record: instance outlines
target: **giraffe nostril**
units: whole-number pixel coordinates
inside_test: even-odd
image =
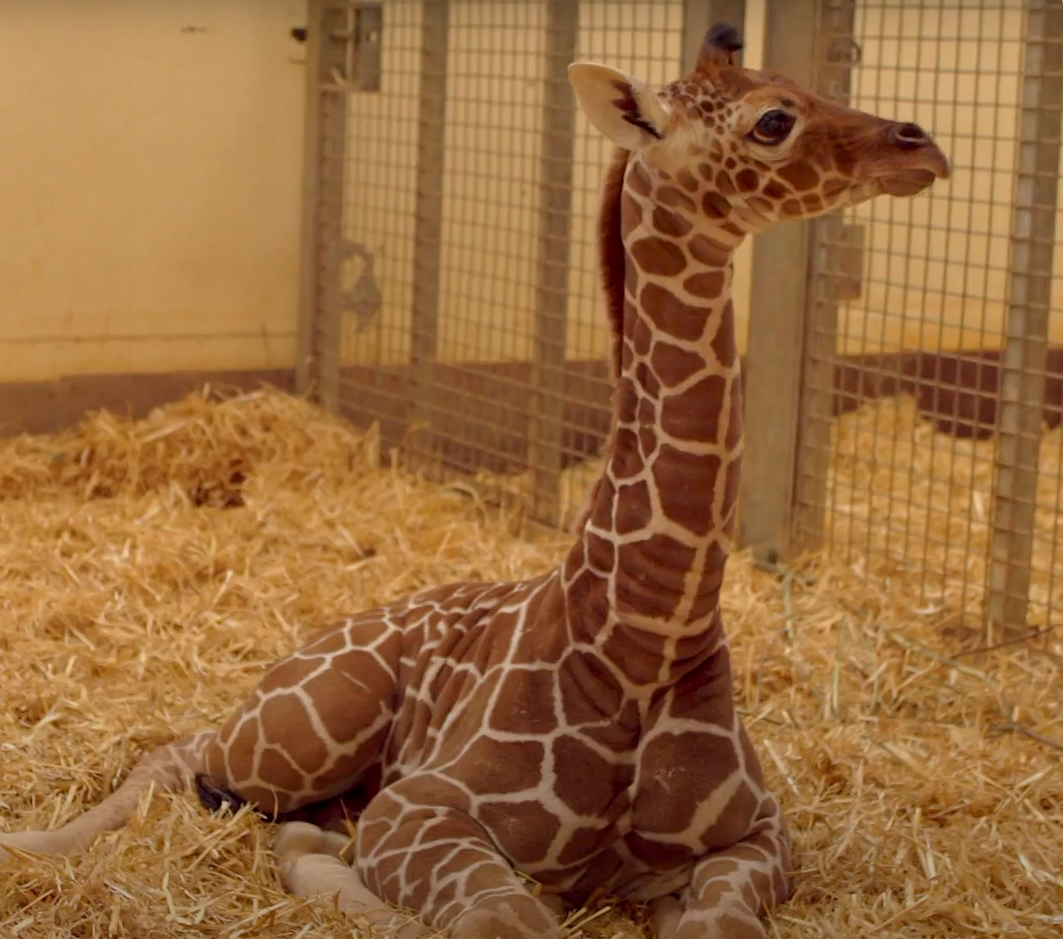
[[[929,138],[925,131],[918,125],[913,123],[902,123],[894,126],[891,135],[895,143],[903,149],[914,149],[922,146],[929,142]]]

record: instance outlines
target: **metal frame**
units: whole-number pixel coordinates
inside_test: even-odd
[[[859,291],[864,254],[859,231],[847,228],[839,215],[804,224],[779,225],[755,239],[745,369],[747,428],[737,541],[767,566],[784,564],[825,544],[829,506],[827,487],[835,406],[839,302]],[[1063,6],[1054,0],[1027,0],[1018,166],[1012,224],[1008,316],[998,404],[996,431],[992,517],[984,612],[990,637],[1027,626],[1042,427],[1063,113]],[[541,111],[533,357],[522,378],[483,379],[486,388],[528,389],[527,403],[508,401],[509,414],[528,418],[529,517],[551,525],[559,522],[562,468],[569,456],[572,409],[597,404],[570,400],[573,363],[568,359],[573,210],[576,185],[574,104],[567,81],[567,65],[577,54],[580,9],[576,0],[546,0],[543,105]],[[306,113],[297,374],[297,387],[333,411],[339,407],[341,298],[338,289],[342,237],[346,154],[354,4],[345,0],[308,0]],[[452,411],[489,404],[443,377],[457,370],[437,361],[441,310],[443,200],[448,54],[451,24],[449,0],[422,0],[412,29],[420,29],[415,223],[410,363],[364,381],[376,398],[344,409],[371,416],[386,393],[399,405],[390,420],[421,431],[412,447],[420,458],[454,443],[490,459],[490,448],[455,431]],[[692,67],[709,24],[722,20],[762,28],[763,64],[842,101],[850,97],[856,0],[683,0],[682,68]]]
[[[332,294],[336,292],[338,269],[333,254],[341,239],[344,180],[342,169],[347,127],[347,92],[343,84],[349,65],[350,10],[330,4],[325,0],[308,0],[305,113],[304,130],[301,247],[296,376],[297,391],[313,397],[333,412],[338,406],[340,347],[339,310]],[[329,171],[338,162],[341,172]]]
[[[1009,306],[1000,393],[1000,404],[994,478],[993,528],[989,562],[987,620],[989,643],[1026,628],[1034,544],[1034,522],[1037,498],[1060,167],[1060,142],[1063,131],[1063,5],[1057,0],[1028,0],[1019,128],[1019,152],[1011,233]]]

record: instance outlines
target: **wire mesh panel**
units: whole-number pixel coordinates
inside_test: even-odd
[[[527,497],[532,516],[564,525],[579,494],[565,499],[571,477],[597,453],[608,431],[610,379],[606,357],[608,342],[597,271],[596,223],[601,182],[611,151],[575,107],[566,68],[578,56],[616,61],[648,81],[667,82],[678,75],[683,39],[685,0],[386,0],[379,4],[326,0],[316,4],[322,35],[320,96],[325,147],[315,168],[326,184],[317,192],[318,222],[310,237],[318,243],[321,288],[304,299],[318,310],[308,346],[324,400],[359,422],[379,421],[385,449],[401,445],[406,462],[429,475],[472,474]]]
[[[1045,0],[822,0],[821,72],[844,76],[833,91],[858,107],[897,119],[915,121],[931,131],[952,160],[952,179],[913,200],[877,199],[846,213],[832,228],[818,225],[811,263],[811,318],[805,375],[831,405],[804,415],[801,458],[813,482],[825,471],[827,487],[799,486],[799,499],[823,502],[799,516],[831,553],[861,563],[871,575],[888,576],[899,569],[918,572],[925,598],[949,619],[1015,626],[1045,627],[1052,613],[1063,613],[1063,559],[1057,547],[1060,518],[1060,401],[1063,378],[1063,292],[1051,270],[1060,215],[1058,205],[1063,5]],[[845,42],[850,53],[840,65],[836,50]]]

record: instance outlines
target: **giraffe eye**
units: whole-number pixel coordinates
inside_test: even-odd
[[[764,113],[749,135],[755,142],[767,146],[775,145],[781,142],[788,136],[796,121],[795,117],[787,112],[780,109],[774,109]]]

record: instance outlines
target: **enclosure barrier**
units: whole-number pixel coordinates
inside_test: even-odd
[[[745,64],[773,68],[840,101],[929,128],[953,161],[953,179],[912,200],[879,200],[808,223],[780,225],[741,249],[735,285],[746,384],[747,454],[740,504],[740,539],[766,564],[784,565],[820,549],[881,579],[917,573],[925,603],[951,629],[989,629],[989,642],[1012,630],[1047,629],[1063,611],[1063,559],[1059,558],[1063,352],[1060,279],[1055,274],[1063,85],[1063,4],[1046,0],[539,0],[310,0],[309,9],[304,255],[299,381],[328,407],[363,425],[379,424],[383,447],[434,478],[473,477],[482,492],[516,493],[539,522],[568,525],[596,471],[609,424],[608,338],[598,280],[595,233],[598,193],[610,149],[575,108],[565,69],[575,57],[607,60],[651,82],[666,83],[691,65],[707,26],[721,19],[745,24]]]

